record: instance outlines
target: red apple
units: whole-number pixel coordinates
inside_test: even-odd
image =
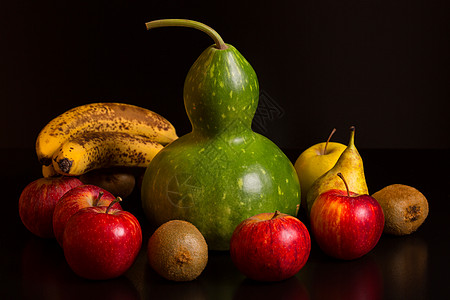
[[[101,188],[94,185],[82,185],[73,189],[64,195],[56,205],[53,216],[53,228],[55,236],[59,244],[62,246],[63,240],[63,234],[67,223],[71,216],[81,209],[86,207],[99,206],[107,206],[117,198],[111,194],[111,193]],[[121,209],[120,203],[115,203],[113,208]]]
[[[67,223],[63,238],[63,249],[66,260],[71,269],[78,275],[87,279],[100,280],[115,278],[125,273],[131,266],[135,260],[140,250],[142,242],[142,232],[139,222],[133,214],[113,207],[115,204],[115,200],[108,207],[104,206],[88,207],[80,210],[71,217]]]
[[[328,255],[341,259],[349,260],[358,258],[366,254],[373,249],[380,239],[384,225],[384,215],[381,207],[377,201],[372,197],[368,195],[359,195],[350,191],[341,173],[337,173],[345,183],[346,191],[334,189],[323,193],[318,196],[311,209],[310,221],[312,233],[319,247]]]
[[[230,252],[232,261],[239,270],[250,279],[261,281],[278,281],[286,279],[295,275],[305,264],[309,256],[311,246],[311,242],[308,230],[300,220],[292,216],[278,212],[272,213],[262,213],[249,218],[238,225],[233,233],[230,243]]]
[[[48,178],[40,178],[27,185],[22,192],[19,201],[19,214],[22,221],[26,228],[34,234],[44,238],[54,238],[52,219],[56,204],[65,193],[75,187],[82,185],[82,182],[76,178],[72,177],[50,177]]]

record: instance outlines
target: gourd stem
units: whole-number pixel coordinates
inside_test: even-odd
[[[197,29],[206,33],[213,39],[215,43],[215,47],[221,50],[227,49],[228,47],[220,36],[215,30],[208,26],[204,24],[197,21],[190,20],[184,19],[162,19],[160,20],[156,20],[145,23],[148,31],[149,30],[154,28],[163,27],[175,26],[182,27],[187,27]]]

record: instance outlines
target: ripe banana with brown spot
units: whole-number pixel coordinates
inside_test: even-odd
[[[86,132],[85,134],[76,136],[63,144],[54,154],[52,160],[53,167],[59,174],[73,176],[78,176],[95,169],[119,166],[134,167],[147,167],[153,158],[164,146],[161,144],[145,137],[119,132]]]
[[[48,165],[52,163],[51,160],[54,153],[64,142],[87,132],[121,132],[130,134],[143,136],[161,144],[165,145],[178,138],[175,129],[171,123],[159,114],[144,108],[128,104],[120,103],[92,103],[73,108],[67,111],[50,121],[41,131],[38,136],[36,143],[36,150],[38,158],[41,164]]]

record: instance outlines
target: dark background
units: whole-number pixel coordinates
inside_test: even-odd
[[[0,5],[0,96],[2,100],[0,148],[33,148],[39,130],[54,117],[75,106],[90,102],[117,101],[139,105],[160,113],[172,122],[180,135],[190,132],[190,124],[184,110],[182,88],[188,69],[203,50],[213,43],[207,35],[193,29],[167,28],[146,31],[145,22],[161,18],[189,18],[208,24],[219,32],[225,41],[235,46],[253,66],[259,78],[263,107],[258,110],[258,124],[253,128],[271,139],[283,149],[302,149],[325,140],[333,126],[338,129],[334,140],[347,144],[349,125],[357,125],[357,147],[362,148],[450,148],[449,129],[450,29],[448,1],[417,1],[413,0],[379,1],[316,1],[152,1],[106,0],[99,1],[2,1]]]
[[[336,1],[328,0],[252,2],[236,1],[182,1],[164,0],[44,1],[0,0],[0,97],[2,105],[0,120],[0,164],[5,172],[0,172],[5,214],[0,220],[0,287],[0,299],[85,299],[95,297],[129,299],[181,299],[235,299],[265,298],[274,299],[327,299],[340,297],[347,299],[439,299],[447,293],[449,262],[448,217],[450,194],[447,188],[449,180],[449,140],[450,27],[450,6],[446,0]],[[426,195],[430,205],[429,217],[416,233],[403,237],[383,236],[374,250],[360,260],[343,262],[327,258],[314,244],[308,263],[296,276],[284,282],[266,285],[249,281],[236,269],[227,253],[211,253],[207,268],[198,280],[182,285],[164,281],[149,267],[144,246],[136,263],[124,276],[112,281],[92,282],[78,278],[69,268],[57,243],[53,240],[38,239],[25,229],[18,215],[17,203],[20,193],[27,184],[41,176],[41,170],[34,153],[34,143],[38,133],[52,118],[75,106],[95,101],[122,101],[146,107],[167,117],[176,127],[180,136],[190,131],[190,125],[184,110],[182,91],[184,79],[192,63],[212,42],[205,34],[192,29],[172,28],[145,31],[145,22],[160,18],[189,18],[203,22],[215,28],[227,42],[235,46],[251,63],[259,76],[262,104],[258,109],[255,128],[278,144],[293,162],[303,149],[325,140],[333,126],[338,129],[334,140],[347,143],[349,125],[357,125],[357,145],[363,158],[369,190],[374,192],[391,183],[402,183],[416,187]],[[142,226],[146,226],[139,203],[139,190],[135,191],[126,208],[140,217]],[[146,241],[152,230],[144,227]]]

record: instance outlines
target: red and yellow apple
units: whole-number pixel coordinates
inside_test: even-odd
[[[56,239],[61,246],[63,242],[63,236],[66,225],[71,216],[81,209],[86,207],[99,206],[107,206],[117,198],[109,192],[95,185],[81,185],[71,190],[62,197],[55,207],[53,215],[53,229]],[[113,208],[117,209],[121,209],[120,203],[115,203]]]
[[[349,189],[341,173],[337,173],[344,181],[347,190],[341,190],[333,189],[319,195],[312,206],[310,217],[311,232],[317,243],[324,253],[339,259],[349,260],[358,258],[366,254],[373,249],[380,239],[384,226],[384,215],[381,207],[377,201],[372,197],[368,195],[360,195],[349,191]]]
[[[262,213],[249,218],[245,220],[238,225],[233,233],[230,243],[230,253],[232,261],[239,270],[250,279],[261,281],[278,281],[286,279],[295,275],[304,266],[308,259],[311,247],[311,242],[309,232],[303,223],[297,218],[277,211],[274,213]]]
[[[54,238],[55,236],[53,230],[52,219],[55,207],[62,196],[68,191],[75,187],[82,185],[82,182],[76,178],[72,177],[51,177],[47,178],[40,178],[28,184],[23,190],[19,199],[19,214],[22,221],[26,228],[34,234],[44,238]]]
[[[71,217],[67,223],[63,238],[63,249],[66,260],[72,270],[81,277],[96,280],[101,280],[115,278],[125,273],[131,266],[135,260],[140,250],[142,243],[142,231],[139,223],[135,216],[128,212],[113,207],[120,198],[110,203],[108,207],[104,206],[99,206],[87,207],[80,210]]]

